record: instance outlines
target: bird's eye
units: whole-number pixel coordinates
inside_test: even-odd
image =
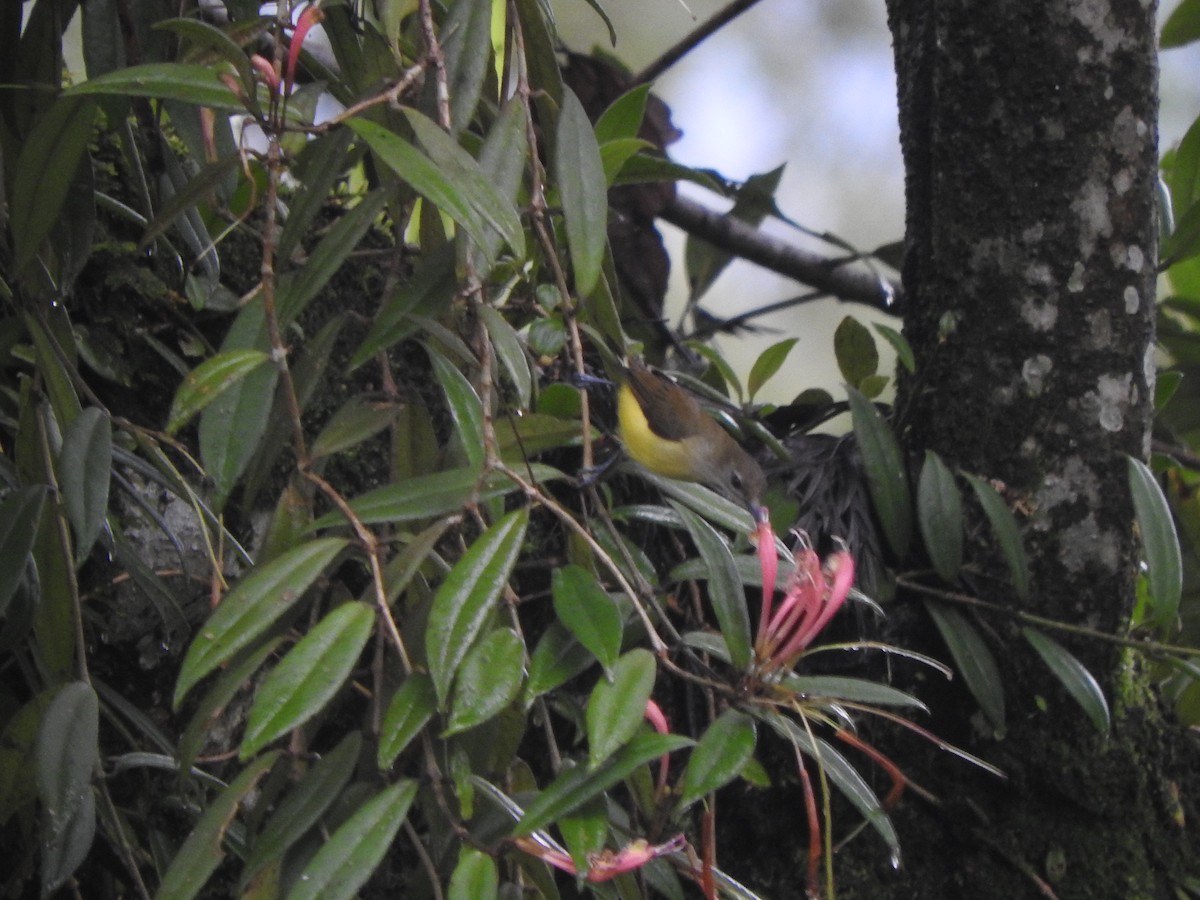
[[[740,474],[736,470],[731,472],[730,477],[730,484],[735,490],[740,491],[743,489],[743,480]]]

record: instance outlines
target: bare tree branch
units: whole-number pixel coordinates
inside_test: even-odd
[[[720,28],[759,2],[759,0],[734,0],[730,4],[690,32],[637,75],[630,87],[651,82],[673,65]]]

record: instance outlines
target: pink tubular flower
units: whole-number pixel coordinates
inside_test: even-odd
[[[639,868],[655,858],[681,850],[686,844],[686,838],[681,834],[662,844],[652,845],[639,837],[617,853],[607,849],[589,856],[585,877],[588,882],[598,883],[608,881],[624,873]],[[578,870],[569,855],[560,850],[548,847],[531,838],[523,837],[515,840],[516,845],[522,850],[567,873],[577,876]]]
[[[764,590],[763,607],[755,653],[761,672],[791,667],[799,656],[811,643],[845,602],[854,581],[854,562],[849,553],[843,550],[833,553],[822,566],[820,559],[810,546],[805,545],[796,555],[795,568],[785,584],[785,595],[778,608],[772,609],[771,599]]]
[[[659,705],[651,699],[647,701],[644,717],[659,734],[667,734],[669,730],[669,724],[665,715]],[[657,790],[660,795],[664,792],[669,771],[669,754],[663,754],[660,760],[659,769],[659,775],[657,783]]]
[[[289,93],[294,82],[298,58],[305,38],[312,27],[324,20],[324,13],[317,5],[311,4],[304,9],[297,21],[288,50],[285,72],[285,91]]]

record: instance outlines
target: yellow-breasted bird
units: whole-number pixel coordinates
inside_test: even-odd
[[[672,478],[703,483],[729,498],[746,504],[757,523],[765,522],[767,512],[761,503],[767,480],[760,466],[702,407],[694,395],[662,374],[651,369],[638,359],[632,359],[623,372],[617,395],[619,435],[630,456],[652,472]]]

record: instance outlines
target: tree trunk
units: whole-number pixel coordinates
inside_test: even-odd
[[[1113,634],[1126,627],[1134,598],[1137,554],[1124,455],[1146,455],[1153,396],[1152,362],[1157,225],[1155,217],[1157,77],[1153,5],[1119,0],[1012,3],[888,0],[899,82],[902,145],[907,175],[906,334],[914,349],[917,372],[901,383],[896,425],[914,460],[931,448],[953,468],[984,477],[997,487],[1021,525],[1032,572],[1028,600],[1019,602],[983,517],[976,514],[968,557],[977,573],[969,592],[988,601]],[[1005,769],[1007,781],[971,775],[944,756],[898,757],[907,774],[943,801],[929,805],[909,795],[895,815],[905,857],[899,873],[882,872],[878,850],[860,839],[847,852],[866,862],[875,854],[874,872],[842,860],[841,897],[1168,898],[1187,864],[1188,840],[1174,804],[1179,741],[1132,675],[1140,661],[1102,641],[1059,638],[1098,678],[1114,711],[1113,735],[1103,739],[1022,639],[1017,622],[993,616],[976,621],[998,661],[1007,706],[1006,729],[987,728],[965,692],[934,700],[934,730]]]

